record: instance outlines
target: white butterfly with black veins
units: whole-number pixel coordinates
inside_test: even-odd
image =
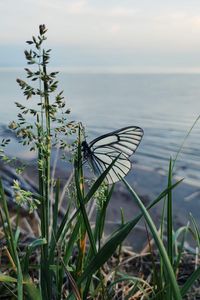
[[[82,148],[85,159],[89,161],[94,171],[95,175],[99,176],[106,170],[113,161],[113,160],[117,158],[114,164],[106,176],[106,180],[109,185],[116,182],[127,175],[131,168],[131,163],[129,158],[136,150],[143,136],[143,131],[140,127],[134,126],[128,126],[101,136],[95,139],[88,144],[85,140],[82,143]]]

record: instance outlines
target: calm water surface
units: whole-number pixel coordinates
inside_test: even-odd
[[[64,89],[67,102],[72,111],[71,118],[76,120],[81,121],[85,124],[89,141],[99,135],[124,126],[135,125],[142,127],[145,133],[143,140],[138,150],[133,159],[137,163],[145,167],[155,169],[166,171],[167,169],[170,156],[174,157],[190,127],[200,113],[200,75],[194,74],[181,75],[123,74],[71,74],[61,73],[59,76],[60,84],[60,88]],[[189,137],[179,157],[176,168],[176,174],[185,177],[187,181],[199,184],[200,176],[200,123],[197,123]],[[0,115],[2,124],[7,124],[11,119],[15,118],[17,111],[13,105],[14,101],[26,103],[19,88],[15,82],[17,77],[23,78],[23,74],[19,72],[2,72],[0,74],[0,102],[1,108]],[[30,100],[28,104],[34,103]]]

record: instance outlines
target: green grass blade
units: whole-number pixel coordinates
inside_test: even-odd
[[[191,127],[188,131],[186,135],[183,140],[182,145],[181,143],[180,147],[177,152],[174,161],[173,159],[172,170],[173,170],[178,157],[183,148],[185,143],[191,132],[197,123],[200,119],[200,115],[199,115],[194,122]]]
[[[44,238],[41,238],[37,239],[32,242],[28,245],[24,259],[23,270],[24,274],[28,275],[29,265],[29,260],[30,256],[35,249],[36,248],[41,246],[45,244],[46,244],[46,239]]]
[[[77,198],[80,209],[84,222],[84,223],[88,236],[93,253],[96,254],[97,252],[95,242],[91,228],[87,214],[85,207],[84,200],[82,193],[80,189],[80,185],[79,176],[77,170],[75,170],[75,179],[77,194]]]
[[[123,241],[134,227],[139,221],[142,218],[143,214],[141,213],[135,218],[131,221],[128,222],[114,232],[111,238],[107,242],[100,250],[97,255],[95,255],[85,269],[84,273],[78,278],[77,283],[78,285],[91,276],[111,257],[117,248]],[[151,208],[167,195],[169,188],[166,188],[166,189],[162,191],[158,197],[148,205],[147,209]],[[180,180],[171,186],[170,189],[174,189],[175,187],[179,185],[182,180]],[[67,299],[71,299],[71,298],[70,294]],[[78,211],[77,209],[77,212],[73,215],[77,215]]]
[[[169,168],[168,179],[168,187],[169,189],[167,197],[167,251],[168,255],[171,265],[173,265],[173,226],[172,222],[173,218],[172,213],[172,191],[170,188],[170,187],[172,184],[172,162],[170,158]]]
[[[25,289],[28,296],[27,298],[30,300],[42,300],[42,298],[40,290],[32,281],[30,278],[27,278],[24,284],[24,289]]]
[[[97,224],[98,230],[98,234],[99,246],[100,244],[100,243],[104,230],[106,214],[107,208],[112,196],[114,188],[114,186],[113,184],[107,196],[107,198],[103,206],[103,208],[100,213],[98,225]]]
[[[76,242],[80,227],[81,221],[80,223],[81,219],[79,217],[78,220],[75,225],[73,229],[72,229],[70,233],[70,237],[65,247],[63,258],[63,262],[65,266],[67,266],[69,262],[70,257],[71,257],[75,242]],[[63,277],[65,270],[62,266],[62,269],[59,270],[59,275],[56,277],[58,277],[57,284],[57,294],[61,297],[63,285]],[[58,299],[60,299],[59,297]]]
[[[78,213],[76,212],[68,223],[67,220],[68,222],[69,212],[70,208],[68,208],[57,231],[56,236],[52,235],[52,238],[50,246],[49,260],[51,263],[54,256],[54,252],[57,244],[64,230],[68,230],[66,228],[66,225],[68,228],[75,217],[76,217]]]
[[[11,226],[9,213],[7,205],[7,200],[6,202],[3,186],[1,180],[0,181],[0,203],[2,207],[1,211],[1,215],[2,223],[9,250],[10,253],[15,264],[17,264],[16,257],[16,251],[15,247],[16,245],[13,232]]]
[[[191,213],[190,212],[190,216],[194,230],[194,237],[197,243],[199,250],[200,248],[200,230],[198,226],[196,221]]]
[[[106,199],[104,202],[102,207],[101,208],[97,208],[97,212],[95,225],[94,236],[95,242],[99,241],[98,242],[98,246],[100,249],[100,243],[104,229],[106,213],[107,207],[111,198],[114,189],[114,185],[113,184],[110,190],[109,190],[107,194]]]
[[[82,300],[78,287],[77,283],[76,282],[70,273],[71,272],[68,272],[66,265],[65,266],[64,261],[62,261],[63,266],[68,277],[69,281],[71,285],[71,287],[75,296],[77,300]]]
[[[106,244],[105,243],[96,255],[95,255],[86,268],[83,274],[82,275],[78,280],[78,282],[82,282],[83,281],[88,277],[95,273],[113,254],[117,248],[123,241],[127,236],[132,229],[136,224],[139,220],[134,220],[131,222],[126,223],[123,227],[118,230]]]
[[[52,235],[51,239],[54,239],[56,235],[57,231],[57,227],[58,215],[58,208],[59,202],[60,186],[60,181],[59,178],[56,182],[56,188],[55,197],[55,201],[53,211],[53,220],[52,231]]]
[[[173,265],[173,223],[172,218],[173,220],[172,211],[172,190],[169,189],[167,197],[167,253],[172,267]],[[172,163],[171,159],[170,159],[168,175],[168,186],[169,188],[172,184]],[[172,285],[170,284],[168,289],[167,292],[167,298],[170,299],[172,298]]]
[[[78,234],[80,227],[81,222],[80,218],[79,218],[75,226],[74,227],[73,232],[72,230],[70,238],[67,244],[67,247],[66,252],[63,258],[64,264],[67,265],[68,265],[69,260],[74,246],[75,241],[76,242]]]
[[[178,255],[176,256],[176,260],[174,266],[174,270],[175,274],[177,273],[178,269],[182,256],[184,249],[184,244],[186,237],[187,234],[189,229],[189,221],[187,225],[187,226],[182,227],[176,232],[175,237],[175,243],[178,243],[178,238],[181,233],[183,234],[181,241],[180,246],[176,247],[178,248]]]
[[[165,226],[165,217],[166,201],[166,196],[164,199],[162,210],[161,218],[160,233],[161,240],[163,241]],[[165,280],[164,277],[164,270],[162,256],[160,259],[160,281],[163,288]]]
[[[145,285],[151,289],[152,289],[152,293],[153,292],[153,288],[151,287],[149,283],[141,278],[140,278],[133,276],[124,274],[120,272],[116,273],[121,276],[121,277],[117,279],[110,284],[108,288],[110,289],[113,286],[117,283],[125,281],[135,282],[133,283],[137,282],[142,284]]]
[[[141,213],[135,218],[131,221],[128,222],[117,230],[115,232],[112,236],[112,237],[100,250],[96,256],[92,259],[90,263],[87,267],[82,275],[82,276],[77,280],[81,282],[87,278],[87,276],[91,276],[93,274],[110,258],[117,248],[123,241],[134,227],[139,221],[142,218],[143,214]],[[151,208],[156,204],[164,197],[166,196],[170,188],[166,188],[154,201],[148,205],[147,209]],[[172,189],[176,187],[182,180],[181,180],[171,186],[170,189]]]
[[[175,275],[171,264],[168,256],[166,252],[165,248],[153,221],[152,220],[147,210],[140,199],[131,187],[125,180],[126,179],[122,179],[125,185],[133,197],[133,198],[139,207],[151,231],[152,235],[159,250],[160,256],[162,256],[162,257],[166,271],[168,275],[168,279],[171,285],[173,291],[173,295],[175,300],[181,300],[182,298],[179,287],[177,283]]]
[[[10,252],[12,256],[13,261],[15,262],[17,275],[17,286],[18,300],[22,300],[23,298],[23,277],[20,263],[17,251],[14,235],[10,221],[10,218],[4,191],[3,186],[1,180],[0,181],[0,204],[2,205],[2,209],[0,211],[1,216],[4,230],[7,241],[7,243],[10,248]],[[5,221],[7,224],[7,226],[5,226]]]
[[[187,280],[181,289],[181,294],[183,298],[192,286],[196,280],[200,278],[200,267],[198,267]]]
[[[60,186],[60,182],[59,178],[56,182],[55,203],[54,202],[53,213],[53,221],[51,235],[50,247],[49,254],[49,264],[53,264],[54,253],[55,247],[56,249],[56,245],[57,239],[56,241],[58,222],[58,208],[59,204]],[[68,214],[67,215],[68,217]]]
[[[17,227],[15,232],[14,237],[15,248],[17,248],[18,243],[20,234],[20,229],[21,228]]]

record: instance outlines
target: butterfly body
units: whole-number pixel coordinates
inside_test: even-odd
[[[86,141],[83,141],[82,144],[82,150],[84,154],[84,159],[86,159],[87,160],[92,153],[88,144]]]
[[[129,157],[134,153],[138,146],[141,140],[143,135],[143,131],[140,127],[134,126],[128,126],[130,127],[125,127],[101,136],[88,143],[85,141],[82,142],[82,148],[84,159],[89,160],[95,174],[98,176],[104,172],[113,161],[117,158],[117,159],[111,169],[106,176],[106,180],[109,185],[116,182],[127,175],[131,168],[131,163]]]

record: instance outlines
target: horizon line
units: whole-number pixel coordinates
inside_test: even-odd
[[[70,67],[54,66],[50,66],[49,64],[49,70],[57,70],[59,73],[64,72],[62,73],[83,74],[116,74],[149,74],[182,74],[200,74],[200,68],[159,68],[155,67],[147,68],[142,67],[140,68],[128,67],[114,66],[110,67],[102,66],[98,66],[90,67],[92,66],[78,67]],[[7,66],[0,66],[0,72],[22,72],[27,66],[25,65],[23,66],[13,66],[15,67]]]

